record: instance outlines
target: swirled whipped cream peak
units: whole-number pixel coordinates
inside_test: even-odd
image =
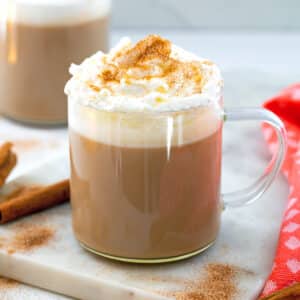
[[[128,38],[123,38],[116,47],[106,54],[100,51],[85,60],[79,65],[71,64],[70,71],[72,77],[68,82],[65,88],[65,92],[69,97],[69,101],[73,101],[102,110],[111,111],[175,111],[217,103],[219,99],[223,83],[219,69],[214,63],[206,59],[201,58],[174,45],[168,40],[156,35],[149,35],[135,44]]]

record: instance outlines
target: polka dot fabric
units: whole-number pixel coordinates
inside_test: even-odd
[[[280,117],[284,123],[287,130],[288,146],[287,154],[282,169],[283,173],[287,179],[290,188],[287,205],[285,210],[275,259],[272,271],[266,283],[261,296],[266,299],[284,299],[289,295],[295,295],[295,289],[299,290],[300,278],[300,84],[296,84],[285,89],[277,96],[267,101],[264,105],[265,108],[270,110]],[[266,124],[263,127],[263,133],[271,152],[277,151],[277,142],[276,135],[271,127]],[[277,297],[282,293],[284,297]]]

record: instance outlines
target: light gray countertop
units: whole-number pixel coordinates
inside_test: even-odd
[[[299,1],[295,0],[289,0],[284,2],[281,0],[266,0],[262,1],[256,0],[249,1],[231,0],[187,0],[183,1],[179,0],[112,0],[113,6],[113,27],[122,28],[122,26],[139,28],[139,26],[145,26],[154,28],[161,27],[168,28],[172,27],[181,28],[240,29],[244,29],[249,28],[258,30],[261,29],[271,29],[276,30],[289,29],[300,30],[299,7]]]
[[[154,33],[158,32],[169,38],[177,44],[202,56],[207,57],[217,62],[221,67],[225,81],[225,106],[257,106],[287,85],[300,80],[300,33],[295,33],[217,32],[189,31],[173,31],[159,30]],[[225,126],[224,143],[224,162],[223,189],[227,191],[236,189],[238,183],[246,183],[252,178],[256,178],[261,171],[269,155],[262,138],[259,125],[246,122],[242,125],[230,124]],[[66,128],[44,129],[39,129],[27,127],[0,118],[1,140],[17,139],[22,135],[25,140],[27,138],[32,141],[39,141],[39,146],[26,149],[20,145],[21,159],[21,166],[15,171],[15,175],[22,169],[32,166],[40,146],[44,149],[44,158],[53,150],[53,142],[59,148],[66,147],[67,133]],[[24,285],[20,285],[14,288],[0,291],[0,298],[4,300],[17,300],[21,298],[26,300],[43,299],[51,300],[58,299],[65,299],[64,297]],[[144,31],[124,31],[113,32],[112,39],[113,45],[122,35],[130,36],[135,40],[145,35]],[[273,192],[278,189],[278,195],[284,197],[287,193],[287,188],[281,175],[273,186]],[[276,236],[273,236],[274,244],[276,243]],[[278,228],[281,223],[278,219]],[[281,204],[278,209],[283,209]]]

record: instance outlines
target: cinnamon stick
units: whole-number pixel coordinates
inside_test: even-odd
[[[25,188],[19,192],[15,192],[15,196],[8,196],[4,201],[0,203],[0,224],[2,224],[15,220],[19,218],[54,206],[69,200],[70,198],[70,193],[69,180],[64,180],[57,183],[50,185],[42,187]]]
[[[9,142],[7,142],[0,147],[0,186],[1,188],[4,184],[8,176],[17,163],[17,157],[16,155],[11,149],[13,145]]]

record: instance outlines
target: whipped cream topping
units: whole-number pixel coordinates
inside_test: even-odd
[[[134,45],[129,38],[123,38],[116,47],[107,54],[99,52],[88,58],[80,65],[71,65],[70,72],[72,76],[65,88],[65,93],[69,96],[70,105],[74,102],[100,110],[120,112],[128,112],[151,111],[157,112],[186,110],[195,107],[212,105],[218,106],[222,90],[223,83],[219,69],[213,62],[199,57],[172,44],[168,41],[156,35],[151,35]]]
[[[36,0],[13,0],[11,1],[5,1],[1,7],[2,14],[6,14],[8,18],[13,18],[13,21],[17,21],[22,23],[40,25],[46,25],[69,24],[88,21],[92,19],[106,16],[110,10],[110,0]]]

